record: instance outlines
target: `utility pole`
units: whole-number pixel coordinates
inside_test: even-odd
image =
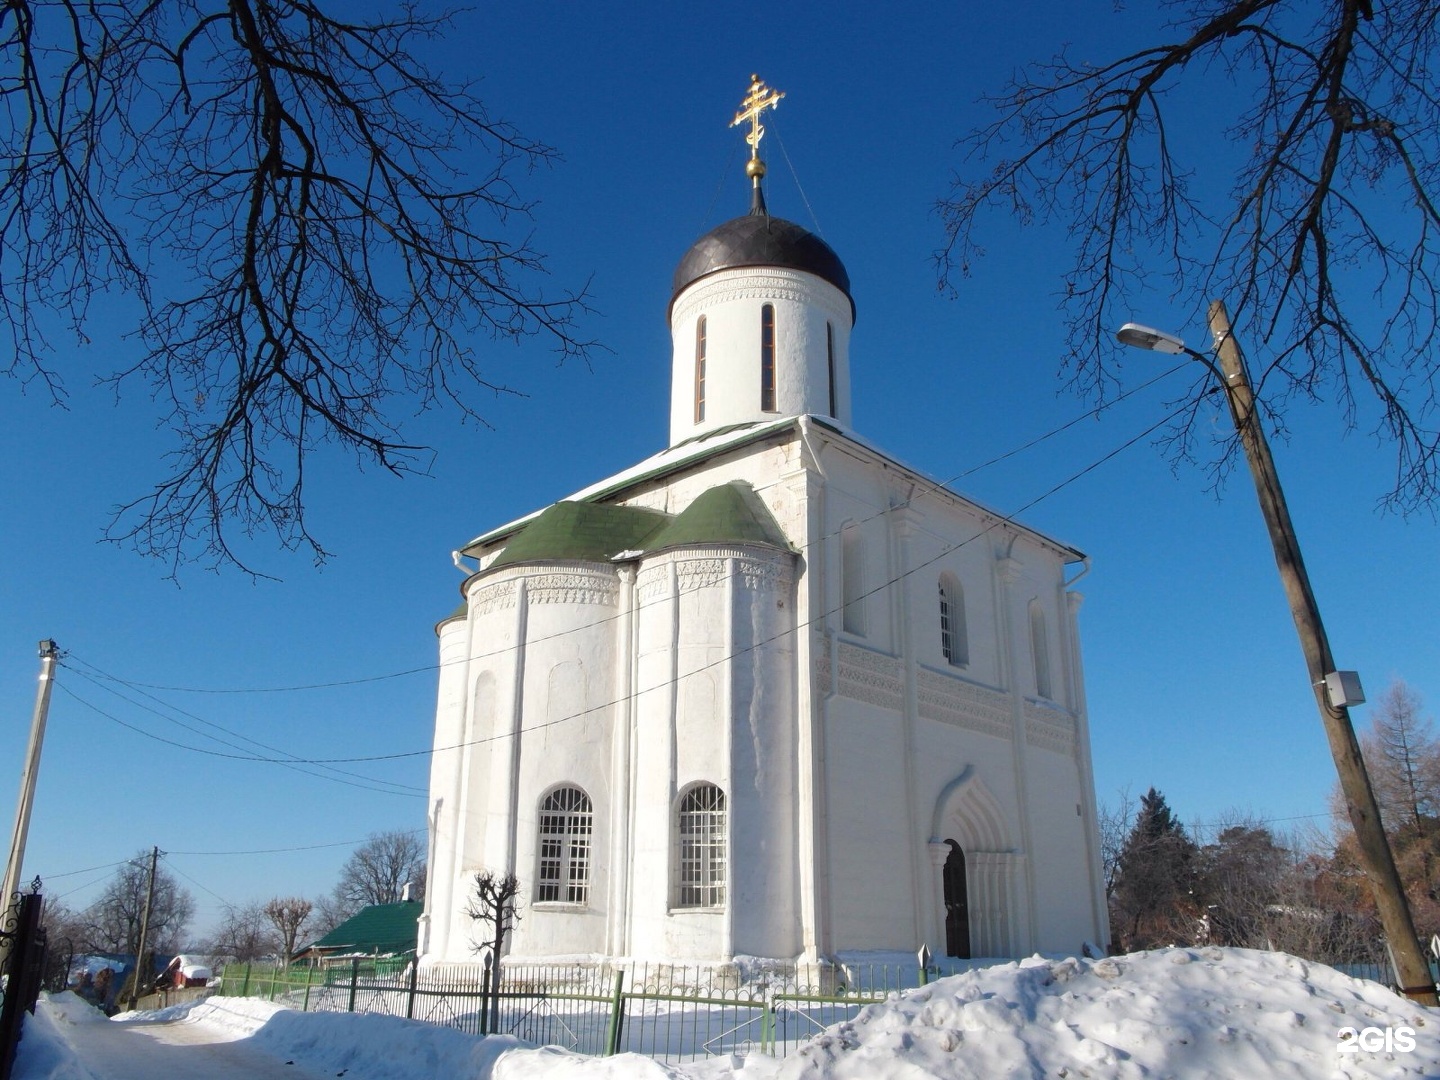
[[[135,1011],[143,976],[148,982],[153,973],[145,968],[144,957],[155,886],[156,870],[158,858],[158,847],[152,846],[152,853],[150,862],[147,893],[142,915],[140,934],[136,958],[135,970],[128,1002],[128,1010]]]
[[[26,757],[21,777],[19,799],[11,847],[0,896],[0,910],[9,905],[20,886],[20,880],[49,706],[54,679],[54,669],[59,657],[59,648],[53,640],[45,639],[38,644],[41,663],[38,687]]]
[[[1401,992],[1412,1000],[1430,1006],[1440,1005],[1434,980],[1416,934],[1413,921],[1346,705],[1333,703],[1327,690],[1326,676],[1335,670],[1332,654],[1269,448],[1257,415],[1253,396],[1223,301],[1212,301],[1207,315],[1231,416],[1245,451],[1274,550],[1276,562],[1306,660],[1309,675],[1339,777],[1341,789],[1384,930],[1394,957]]]

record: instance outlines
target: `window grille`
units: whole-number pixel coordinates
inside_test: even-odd
[[[677,907],[717,907],[725,904],[726,872],[726,805],[723,790],[711,784],[701,784],[687,792],[681,801],[678,820],[679,842],[679,882]]]
[[[581,789],[564,786],[547,796],[541,807],[539,837],[539,865],[535,895],[536,902],[559,902],[585,905],[588,901],[591,839],[593,832],[593,813],[590,799]]]
[[[963,590],[952,574],[942,575],[939,585],[940,631],[942,653],[946,662],[953,666],[962,667],[968,665],[968,639]]]

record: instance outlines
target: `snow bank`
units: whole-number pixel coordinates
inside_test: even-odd
[[[785,1060],[753,1055],[670,1067],[631,1054],[608,1059],[584,1058],[554,1048],[531,1049],[508,1037],[481,1038],[383,1015],[298,1014],[255,999],[212,999],[138,1017],[138,1021],[202,1023],[225,1038],[253,1038],[260,1047],[316,1071],[344,1072],[348,1080],[430,1080],[437,1075],[497,1080],[984,1080],[1042,1077],[1064,1080],[1194,1080],[1241,1077],[1251,1080],[1309,1080],[1320,1077],[1385,1080],[1440,1076],[1440,1014],[1410,1004],[1384,988],[1283,954],[1234,949],[1166,949],[1100,960],[1035,958],[955,975],[864,1009],[851,1021],[829,1029]],[[16,1080],[91,1079],[84,1068],[58,1069],[65,1025],[101,1017],[73,995],[58,995],[27,1020]],[[1372,1035],[1342,1037],[1344,1028]]]
[[[33,1015],[23,1017],[23,1034],[12,1080],[94,1080],[94,1075],[83,1065],[65,1038],[62,1028],[82,1023],[105,1022],[104,1015],[71,991],[47,996]]]
[[[1326,1076],[1395,1078],[1435,1076],[1440,1065],[1440,1015],[1410,1004],[1382,987],[1286,955],[1248,950],[1208,948],[1163,950],[1095,961],[1034,959],[959,975],[871,1008],[817,1038],[777,1068],[776,1080],[877,1080],[883,1078],[1099,1077],[1120,1080],[1238,1077],[1306,1080]],[[1339,1052],[1342,1028],[1412,1029],[1415,1050]]]

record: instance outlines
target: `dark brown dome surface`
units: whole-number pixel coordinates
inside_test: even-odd
[[[763,213],[752,213],[724,223],[699,238],[681,260],[674,274],[672,299],[696,280],[720,270],[742,267],[778,267],[811,273],[836,286],[852,301],[848,274],[839,257],[826,242],[795,223]]]

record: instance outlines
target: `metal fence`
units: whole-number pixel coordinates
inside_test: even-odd
[[[962,960],[951,970],[907,964],[778,964],[691,966],[667,964],[502,964],[497,978],[488,963],[418,968],[410,961],[352,958],[320,968],[231,965],[224,973],[220,993],[261,997],[303,1010],[378,1013],[429,1022],[476,1034],[505,1033],[538,1045],[557,1045],[588,1056],[632,1052],[669,1062],[691,1061],[717,1055],[751,1052],[784,1055],[826,1027],[854,1017],[864,1006],[968,966]]]

